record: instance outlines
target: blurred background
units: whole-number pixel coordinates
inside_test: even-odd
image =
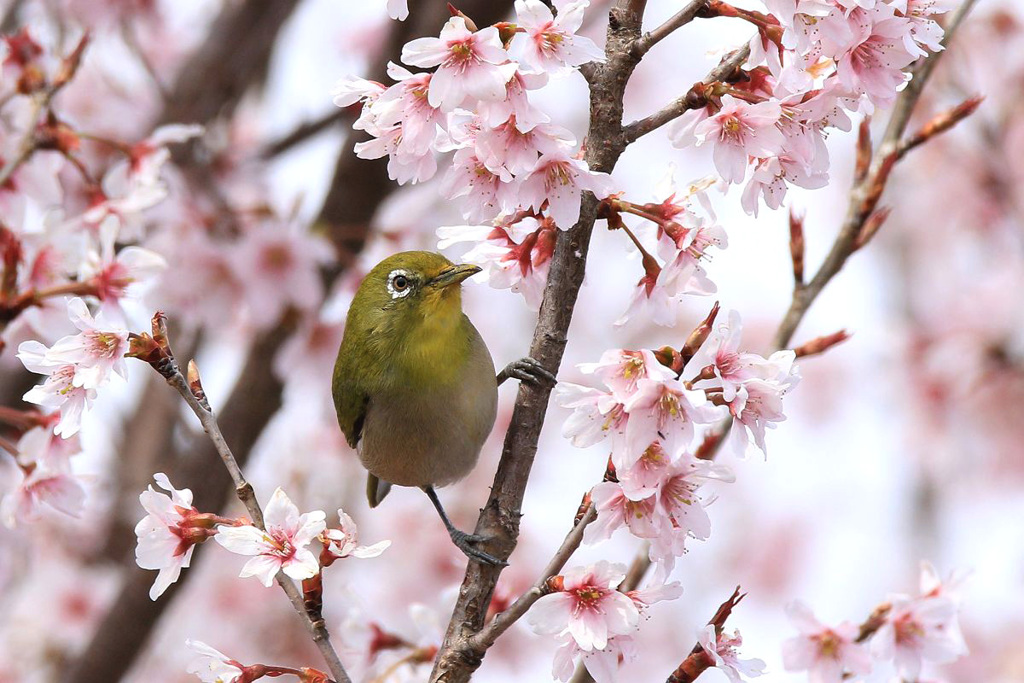
[[[135,143],[163,122],[204,123],[202,142],[175,148],[170,198],[147,213],[144,245],[166,257],[170,268],[134,309],[133,329],[144,330],[154,309],[168,311],[179,357],[195,356],[222,427],[264,502],[279,484],[303,510],[344,508],[358,522],[361,542],[393,541],[380,559],[341,561],[325,574],[325,617],[352,675],[362,681],[426,681],[429,665],[402,661],[408,650],[369,655],[374,625],[424,647],[439,644],[465,566],[420,492],[397,488],[380,508],[370,512],[363,497],[364,471],[338,431],[329,395],[329,379],[350,298],[365,270],[395,250],[436,248],[436,227],[465,222],[432,182],[401,188],[388,180],[384,163],[354,157],[353,111],[332,106],[331,85],[346,73],[384,81],[384,66],[410,38],[436,35],[448,15],[443,1],[413,0],[408,22],[388,20],[383,1],[293,0],[12,0],[0,11],[0,31],[10,36],[27,27],[35,40],[64,55],[87,28],[93,37],[79,73],[54,105],[77,130]],[[915,593],[922,559],[944,574],[967,569],[961,624],[972,654],[951,666],[926,671],[927,680],[1004,683],[1024,679],[1024,293],[1024,13],[1014,0],[982,0],[962,28],[917,108],[917,123],[977,92],[987,97],[977,114],[912,154],[898,168],[882,201],[893,213],[869,248],[857,253],[817,301],[795,335],[795,344],[845,328],[853,338],[824,355],[801,361],[802,382],[787,398],[787,421],[769,435],[767,459],[729,460],[738,482],[715,489],[710,540],[693,543],[672,575],[685,586],[682,599],[653,606],[639,636],[641,658],[622,671],[622,681],[663,680],[692,647],[698,629],[738,584],[749,594],[728,623],[744,633],[743,654],[767,661],[770,681],[806,680],[783,671],[779,644],[796,633],[783,613],[786,603],[803,599],[825,623],[860,622],[891,593]],[[160,470],[196,494],[196,508],[241,515],[225,474],[196,422],[161,379],[137,362],[129,380],[104,390],[81,430],[84,452],[72,462],[87,487],[86,512],[79,521],[54,513],[34,523],[0,531],[0,683],[188,681],[186,638],[200,639],[239,661],[320,667],[320,657],[280,592],[236,577],[244,560],[209,544],[197,550],[190,570],[156,603],[146,595],[155,575],[135,566],[133,527],[143,515],[137,496]],[[707,267],[720,292],[712,298],[689,297],[675,329],[636,324],[614,328],[643,269],[624,236],[598,227],[559,378],[583,382],[575,364],[596,361],[604,349],[679,346],[714,301],[743,314],[746,348],[764,353],[792,295],[787,211],[762,210],[756,219],[741,212],[737,189],[711,195],[730,242]],[[523,510],[522,537],[498,588],[497,600],[512,598],[533,583],[570,526],[583,494],[602,477],[607,454],[600,446],[575,450],[559,433],[568,411],[551,406]],[[626,120],[639,119],[684,92],[751,32],[736,19],[692,23],[657,46],[638,68],[627,92]],[[846,210],[856,135],[830,136],[831,184],[818,191],[791,190],[786,205],[804,212],[809,271],[826,254]],[[500,366],[527,353],[536,315],[518,294],[469,282],[464,305]],[[660,130],[629,148],[612,175],[629,200],[647,202],[670,163],[682,183],[714,173],[706,150],[676,150]],[[554,644],[519,624],[488,653],[475,681],[548,681]],[[502,387],[498,423],[473,476],[440,493],[457,526],[471,527],[488,491],[515,396],[513,385]],[[579,73],[537,92],[537,104],[582,140],[587,126],[587,87]],[[13,348],[34,334],[29,321],[6,329],[0,364],[0,405],[22,407],[20,397],[38,380],[14,359]],[[632,560],[639,543],[622,533],[599,545],[582,547],[571,563]],[[483,26],[511,15],[510,0],[463,0],[458,7]],[[608,2],[592,0],[583,32],[603,45]],[[645,26],[656,25],[679,9],[676,0],[651,0]],[[71,170],[62,170],[66,203],[82,206]],[[83,152],[99,163],[109,151],[87,146]],[[891,680],[884,667],[866,681]],[[712,669],[701,680],[727,680]]]

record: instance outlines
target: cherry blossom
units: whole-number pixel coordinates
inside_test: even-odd
[[[79,298],[71,298],[67,304],[69,320],[81,331],[78,335],[65,336],[54,343],[46,352],[46,360],[57,366],[70,365],[76,369],[72,382],[73,386],[96,390],[105,384],[114,372],[127,380],[127,370],[123,356],[128,350],[128,331],[118,324],[108,322],[102,312],[94,319],[83,300]]]
[[[428,102],[432,106],[449,112],[460,106],[467,97],[477,100],[494,101],[504,99],[506,92],[505,84],[511,79],[516,69],[515,63],[507,63],[509,57],[502,47],[497,28],[489,27],[471,33],[462,17],[451,17],[442,29],[439,38],[418,38],[406,44],[402,51],[402,61],[410,66],[428,67],[437,66],[429,85]]]
[[[512,176],[503,166],[497,166],[494,172],[478,157],[476,149],[469,147],[464,147],[456,151],[453,157],[453,163],[442,184],[442,193],[449,199],[461,199],[462,214],[470,221],[487,221],[493,219],[504,210],[512,205],[517,187]]]
[[[834,14],[829,17],[830,22],[845,22],[844,28],[853,38],[847,42],[831,49],[836,50],[837,74],[840,81],[846,87],[865,94],[877,106],[887,106],[895,100],[897,89],[910,77],[901,70],[916,59],[917,55],[906,48],[905,38],[911,27],[905,19],[894,16],[892,6],[881,4],[870,9],[854,8],[845,19]]]
[[[914,681],[918,678],[924,662],[948,663],[966,654],[968,650],[957,622],[959,606],[955,593],[946,593],[937,581],[933,567],[926,564],[922,572],[922,586],[927,592],[917,598],[901,595],[890,597],[891,609],[887,614],[884,623],[871,640],[871,652],[877,659],[894,660],[898,671],[903,678]]]
[[[589,566],[572,568],[563,575],[561,589],[539,598],[529,613],[529,621],[534,631],[540,634],[570,635],[578,647],[584,651],[603,650],[607,645],[610,637],[626,635],[634,631],[638,625],[639,612],[631,599],[614,589],[625,577],[625,566],[602,561]]]
[[[557,404],[574,411],[563,424],[562,433],[574,446],[582,448],[598,443],[609,435],[613,435],[613,448],[617,448],[618,443],[624,440],[629,417],[622,403],[612,393],[567,382],[561,382],[554,388],[554,398]]]
[[[323,295],[323,286],[317,267],[330,256],[329,247],[320,239],[293,224],[284,229],[279,225],[264,224],[251,229],[235,248],[233,264],[239,281],[245,283],[244,294],[248,303],[248,313],[255,327],[263,328],[275,323],[288,306],[292,306],[300,310],[309,310],[320,303]]]
[[[624,400],[636,392],[639,381],[643,379],[661,380],[675,378],[675,373],[659,361],[651,350],[643,349],[638,351],[622,349],[611,349],[604,352],[597,363],[584,363],[577,366],[583,373],[594,376],[606,385],[617,397]]]
[[[579,218],[581,193],[589,189],[599,200],[607,197],[613,190],[612,180],[606,173],[591,171],[585,161],[569,157],[565,151],[541,155],[531,172],[523,181],[519,191],[519,200],[522,206],[541,211],[546,203],[546,212],[560,229],[569,230]]]
[[[739,183],[744,179],[748,156],[767,157],[777,154],[784,144],[784,139],[777,125],[781,116],[781,108],[777,102],[766,101],[753,104],[727,95],[722,98],[722,109],[694,127],[694,132],[698,146],[711,141],[714,145],[714,160],[716,168],[724,180],[729,183]]]
[[[42,384],[34,387],[23,396],[22,400],[59,411],[59,419],[54,427],[54,433],[68,439],[79,431],[83,414],[97,395],[96,389],[82,386],[75,386],[76,369],[74,365],[56,363],[46,358],[48,349],[38,341],[26,341],[19,345],[17,356],[29,371],[49,376]]]
[[[730,483],[736,479],[728,467],[707,461],[697,459],[687,454],[670,466],[663,479],[657,495],[659,510],[664,516],[659,535],[651,545],[651,558],[671,568],[676,558],[684,553],[687,539],[705,540],[711,535],[711,521],[704,506],[705,502],[697,493],[698,488],[707,481],[714,480]]]
[[[338,512],[340,525],[336,528],[329,528],[322,532],[320,537],[330,555],[335,559],[341,559],[349,556],[364,559],[372,558],[378,556],[391,545],[391,540],[384,540],[370,546],[358,546],[358,529],[353,519],[340,508]]]
[[[212,647],[200,641],[188,639],[185,645],[196,654],[187,669],[188,673],[196,674],[203,683],[236,683],[245,671],[243,666]]]
[[[638,657],[639,652],[635,639],[629,635],[613,636],[609,638],[605,647],[599,650],[583,650],[570,634],[559,637],[562,644],[555,653],[553,662],[552,675],[560,681],[570,681],[575,671],[575,659],[579,656],[596,683],[615,683],[621,663],[633,661]]]
[[[714,666],[722,671],[732,683],[742,683],[744,677],[757,677],[764,673],[765,663],[759,659],[740,659],[738,650],[742,645],[742,638],[737,630],[730,636],[724,632],[717,635],[715,627],[707,624],[699,633],[698,641],[703,650],[712,661]]]
[[[139,497],[140,502],[148,514],[134,527],[137,538],[136,562],[143,569],[160,570],[149,593],[150,599],[155,601],[173,583],[177,581],[182,569],[189,566],[195,546],[216,533],[208,516],[204,518],[192,505],[192,492],[188,489],[176,490],[164,473],[158,473],[153,476],[159,487],[171,495],[155,491],[151,484]]]
[[[122,298],[138,298],[147,286],[168,267],[164,257],[151,250],[136,246],[129,246],[120,250],[111,258],[104,259],[97,251],[90,251],[81,262],[79,269],[79,280],[92,282],[96,289],[96,295],[106,308],[118,308]]]
[[[627,464],[641,455],[655,437],[662,438],[668,450],[689,446],[695,433],[694,425],[700,423],[706,424],[715,421],[721,414],[717,408],[709,404],[706,394],[702,391],[690,390],[676,379],[657,380],[643,379],[638,381],[637,392],[623,405],[629,416],[626,431]]]
[[[540,306],[552,254],[554,250],[557,229],[551,219],[527,217],[510,224],[499,220],[492,226],[443,226],[437,230],[438,249],[445,249],[454,244],[471,241],[476,245],[462,256],[463,261],[482,266],[491,286],[497,288],[508,288],[523,295],[527,304],[534,308]]]
[[[524,61],[536,70],[554,75],[563,74],[587,62],[604,60],[604,52],[589,39],[575,34],[582,24],[585,10],[589,4],[589,0],[578,0],[571,2],[559,2],[557,16],[553,16],[550,8],[539,0],[516,0],[515,5],[518,25],[524,29],[526,33],[517,33],[513,41],[513,48],[521,50]]]
[[[306,546],[326,529],[325,512],[317,511],[301,514],[281,488],[277,488],[264,512],[266,532],[252,525],[221,528],[215,538],[220,545],[234,553],[253,556],[241,570],[240,577],[256,576],[267,588],[272,584],[279,570],[297,580],[309,578],[315,575],[319,569],[316,557]]]
[[[17,456],[16,460],[18,481],[14,488],[0,498],[0,518],[7,527],[13,527],[20,523],[31,522],[39,520],[44,505],[66,515],[77,517],[81,516],[86,495],[80,480],[73,473],[69,459],[78,449],[76,441],[57,438],[47,427],[36,427],[25,432],[16,444]]]
[[[659,533],[659,519],[656,515],[656,499],[654,495],[638,500],[631,499],[626,496],[620,483],[616,482],[604,482],[591,489],[591,498],[597,512],[597,519],[587,527],[584,533],[584,542],[591,544],[611,537],[614,531],[623,526],[627,527],[631,534],[639,538],[655,538]]]
[[[833,628],[821,623],[807,606],[799,602],[794,602],[787,607],[787,616],[801,634],[782,643],[783,662],[787,671],[807,671],[809,683],[840,683],[845,680],[844,672],[848,671],[853,674],[868,674],[871,670],[871,659],[866,647],[856,642],[859,628],[851,622],[844,622]]]

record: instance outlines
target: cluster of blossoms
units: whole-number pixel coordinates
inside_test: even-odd
[[[893,595],[861,627],[846,621],[833,628],[822,624],[807,606],[798,602],[791,604],[787,611],[792,622],[800,634],[782,644],[785,669],[792,671],[806,671],[813,683],[839,683],[853,675],[865,675],[871,672],[875,663],[892,661],[901,680],[919,680],[923,663],[928,662],[939,664],[951,662],[966,654],[967,648],[958,624],[959,598],[958,591],[964,577],[954,577],[943,584],[934,568],[926,561],[922,566],[919,596]]]
[[[192,506],[192,492],[188,489],[176,490],[165,475],[158,473],[154,479],[166,493],[159,492],[150,487],[140,495],[140,502],[148,514],[136,526],[137,543],[136,560],[141,568],[160,571],[149,595],[154,600],[178,579],[182,568],[188,567],[195,546],[212,537],[226,550],[251,557],[241,570],[240,577],[255,576],[268,588],[280,570],[297,581],[318,575],[322,567],[344,557],[370,558],[379,555],[390,545],[390,541],[382,541],[371,546],[358,546],[357,528],[351,518],[339,508],[339,527],[327,529],[325,512],[319,510],[302,514],[281,488],[276,489],[264,512],[264,530],[243,519],[230,519],[199,511]],[[319,560],[308,547],[316,539],[323,545]]]
[[[713,316],[699,329],[692,347],[683,350],[692,355],[684,364],[680,353],[621,350],[608,350],[598,363],[580,365],[581,371],[602,381],[601,389],[562,382],[556,389],[556,402],[574,410],[563,426],[563,434],[579,448],[610,440],[611,455],[606,479],[589,493],[598,516],[583,534],[586,542],[602,541],[622,527],[650,543],[650,556],[666,577],[690,538],[707,539],[712,529],[700,488],[707,481],[733,482],[731,469],[696,455],[705,430],[731,416],[732,424],[728,442],[735,454],[744,455],[752,443],[764,452],[764,430],[785,419],[781,409],[783,395],[799,380],[793,351],[778,352],[767,358],[739,350],[741,327],[736,312],[712,330]],[[556,676],[571,672],[571,659],[582,652],[592,674],[597,666],[609,681],[619,659],[631,657],[631,636],[638,624],[636,603],[677,597],[679,584],[662,584],[651,596],[621,595],[614,590],[623,576],[613,567],[601,564],[566,574],[557,594],[543,598],[532,618],[536,631],[566,639],[555,665]],[[721,635],[707,646],[723,661],[727,654],[730,667],[744,669],[733,656],[740,641]],[[748,676],[759,669],[751,664]]]
[[[910,76],[904,69],[927,51],[941,50],[942,28],[930,17],[948,10],[951,3],[929,0],[764,0],[770,15],[741,10],[713,1],[711,10],[722,16],[739,16],[757,25],[758,33],[750,42],[752,68],[735,84],[712,84],[695,93],[706,105],[688,112],[671,125],[670,136],[676,146],[711,144],[716,170],[728,184],[743,183],[752,167],[753,171],[742,194],[743,209],[756,215],[761,200],[771,209],[780,207],[790,185],[812,189],[822,187],[828,182],[829,159],[825,139],[829,128],[850,130],[849,112],[871,114],[876,106],[889,106]]]
[[[446,229],[442,244],[464,241],[481,242],[481,251],[470,260],[489,264],[492,285],[521,289],[530,300],[537,300],[537,280],[542,283],[553,246],[552,229],[569,230],[579,217],[581,193],[587,189],[602,199],[613,189],[608,175],[593,171],[579,157],[576,138],[530,102],[529,93],[589,62],[603,59],[603,53],[590,39],[577,35],[588,1],[556,2],[557,16],[540,0],[516,0],[516,22],[478,29],[462,16],[452,17],[437,38],[418,38],[403,48],[402,61],[410,66],[436,69],[416,74],[392,63],[388,74],[398,82],[390,87],[361,79],[342,79],[334,103],[345,107],[363,101],[362,113],[353,127],[368,132],[375,139],[356,144],[356,153],[363,158],[389,157],[389,175],[400,183],[425,181],[437,172],[437,153],[453,151],[452,164],[441,183],[444,196],[459,202],[465,218],[477,225]],[[495,226],[478,226],[493,221]]]
[[[575,659],[580,656],[596,683],[614,683],[621,662],[636,660],[638,650],[634,636],[643,612],[657,602],[678,598],[683,591],[679,582],[666,582],[662,571],[645,589],[624,591],[617,589],[625,576],[625,566],[599,561],[593,565],[573,569],[550,580],[548,586],[552,592],[540,598],[530,612],[529,621],[534,631],[539,634],[556,636],[560,645],[554,657],[553,675],[563,682],[573,676]],[[740,683],[740,675],[757,676],[763,672],[764,662],[758,659],[740,660],[737,651],[743,641],[737,632],[730,636],[710,625],[698,631],[697,638],[710,666],[719,667],[734,683]]]

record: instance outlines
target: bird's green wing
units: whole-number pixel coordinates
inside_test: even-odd
[[[339,360],[335,367],[332,384],[332,393],[336,409],[339,425],[348,443],[352,448],[356,447],[360,439],[369,403],[369,396],[367,392],[348,370],[343,358],[339,357]]]

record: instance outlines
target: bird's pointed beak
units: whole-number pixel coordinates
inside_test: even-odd
[[[446,288],[451,285],[457,285],[483,269],[478,266],[470,264],[461,264],[453,266],[442,271],[435,277],[429,281],[428,285],[441,289]]]

